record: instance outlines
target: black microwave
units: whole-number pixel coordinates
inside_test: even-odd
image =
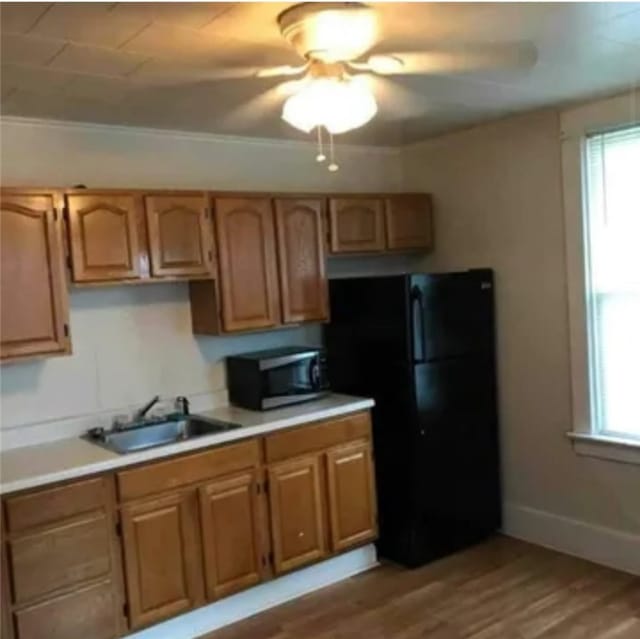
[[[326,368],[326,359],[323,351],[317,348],[303,347],[284,347],[228,357],[226,361],[227,369],[227,383],[230,401],[233,405],[254,410],[266,410],[316,399],[325,395],[329,391]]]

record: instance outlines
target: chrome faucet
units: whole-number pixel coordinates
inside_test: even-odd
[[[133,417],[133,421],[139,421],[143,419],[151,408],[160,400],[160,396],[156,395],[146,404],[134,413]]]

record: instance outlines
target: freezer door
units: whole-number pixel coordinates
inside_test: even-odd
[[[329,358],[329,372],[332,368],[331,360],[337,358],[353,357],[368,366],[372,361],[382,368],[388,362],[408,362],[410,358],[408,276],[395,276],[330,280],[330,294],[331,322],[324,327],[325,343]]]
[[[410,277],[411,321],[411,340],[415,361],[432,361],[493,351],[494,332],[493,319],[493,276],[490,270],[483,269],[457,273],[430,275],[414,275]]]

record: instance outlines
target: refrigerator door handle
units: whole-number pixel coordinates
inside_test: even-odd
[[[426,347],[425,324],[425,316],[422,292],[418,286],[414,286],[411,291],[412,322],[413,326],[412,342],[413,356],[414,363],[422,363],[426,362]]]

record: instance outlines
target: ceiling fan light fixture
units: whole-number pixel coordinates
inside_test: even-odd
[[[307,133],[311,132],[314,128],[322,126],[331,134],[340,134],[361,127],[372,119],[377,112],[377,104],[374,97],[366,85],[353,81],[348,78],[313,78],[301,90],[287,99],[284,105],[282,119],[292,126]]]
[[[283,35],[303,58],[310,60],[318,60],[328,63],[354,59],[364,54],[376,40],[378,30],[376,16],[371,8],[359,2],[308,2],[295,5],[284,11],[278,18],[280,29]]]

